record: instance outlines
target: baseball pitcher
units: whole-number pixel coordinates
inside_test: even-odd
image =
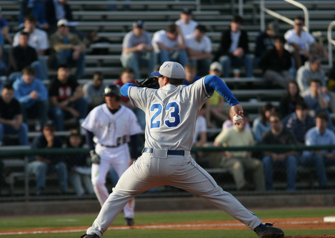
[[[237,199],[217,185],[213,177],[197,164],[190,154],[197,115],[202,106],[215,90],[228,102],[231,107],[232,117],[236,115],[243,115],[243,110],[239,103],[229,89],[220,78],[214,75],[204,77],[189,86],[182,86],[185,75],[184,68],[179,63],[167,61],[160,68],[158,72],[153,72],[152,75],[157,78],[160,89],[143,88],[132,84],[125,84],[121,89],[122,95],[130,98],[132,103],[144,111],[146,115],[145,144],[142,155],[121,177],[113,192],[102,207],[98,216],[83,238],[97,238],[102,236],[124,205],[135,196],[152,188],[164,185],[173,186],[201,196],[214,205],[239,220],[257,233],[260,238],[284,238],[284,232],[279,228],[274,227],[270,224],[265,224],[254,214],[245,208]]]
[[[107,199],[109,194],[105,185],[106,181],[106,176],[111,166],[113,166],[119,177],[127,170],[133,160],[137,159],[137,147],[138,149],[137,135],[141,130],[134,113],[129,109],[119,104],[121,97],[120,91],[118,85],[108,85],[104,90],[104,94],[106,103],[96,107],[91,111],[82,124],[82,127],[86,129],[86,140],[89,147],[92,163],[92,170],[91,172],[93,188],[102,207]],[[126,224],[130,226],[134,225],[134,199],[133,199],[125,205],[124,210]],[[127,143],[129,140],[132,150],[131,160]]]

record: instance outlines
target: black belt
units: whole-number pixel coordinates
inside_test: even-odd
[[[184,150],[167,150],[167,155],[177,155],[184,156],[185,152],[184,154]],[[154,149],[152,148],[145,148],[144,147],[143,152],[152,153],[153,153]]]
[[[105,145],[99,143],[101,146],[109,148],[116,148],[120,146],[119,144],[119,146]]]

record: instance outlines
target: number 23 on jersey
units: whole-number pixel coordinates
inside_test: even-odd
[[[156,128],[160,128],[163,123],[169,128],[173,127],[177,127],[180,123],[180,109],[179,104],[176,102],[169,102],[165,108],[160,104],[158,103],[152,104],[149,111],[154,112],[154,113],[151,118],[151,122],[150,127],[151,129]],[[163,115],[163,110],[167,111],[168,115],[168,119],[163,122],[162,113]]]

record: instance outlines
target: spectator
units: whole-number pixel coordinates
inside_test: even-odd
[[[140,109],[134,106],[127,97],[121,96],[120,104],[129,108],[134,112],[140,125],[142,130],[146,129],[145,128],[146,123],[145,120],[145,113]],[[124,84],[129,83],[136,83],[134,71],[130,68],[125,68],[122,72],[120,78],[114,83],[117,85],[121,88]]]
[[[35,74],[34,69],[27,65],[22,71],[22,76],[14,82],[13,86],[15,94],[15,98],[20,102],[24,121],[26,124],[27,122],[28,115],[35,118],[39,118],[39,123],[37,127],[37,131],[45,125],[47,119],[48,105],[48,92],[46,88],[40,80],[35,78]]]
[[[183,38],[185,39],[187,35],[192,34],[197,26],[198,26],[198,23],[191,18],[193,18],[192,11],[190,8],[183,8],[180,14],[180,19],[175,22],[175,24],[179,26],[181,30]]]
[[[321,81],[322,85],[322,90],[323,92],[327,91],[326,87],[327,81],[327,77],[326,79],[325,73],[322,68],[321,62],[321,58],[315,55],[313,55],[304,65],[300,67],[297,73],[297,82],[299,86],[300,91],[302,94],[309,90],[310,82],[311,79],[318,79]]]
[[[198,114],[196,121],[195,130],[193,140],[193,146],[200,147],[200,146],[204,146],[207,141],[207,129],[206,120],[204,116],[206,111],[206,104],[203,104]],[[203,158],[204,154],[202,151],[197,151],[195,154],[196,159],[198,160],[202,158]]]
[[[286,96],[283,97],[280,102],[279,111],[284,118],[283,120],[284,124],[286,124],[285,121],[286,123],[289,117],[290,117],[292,113],[294,113],[296,108],[296,104],[299,102],[303,102],[304,100],[300,95],[300,91],[297,83],[295,82],[297,81],[291,81],[288,83],[288,87]]]
[[[3,40],[7,41],[10,44],[12,44],[12,39],[9,35],[9,30],[8,23],[2,16],[2,9],[0,6],[0,29],[2,34]]]
[[[82,196],[86,193],[83,187],[85,187],[87,194],[94,194],[93,187],[91,181],[91,169],[87,163],[87,156],[84,154],[74,154],[66,157],[66,162],[68,170],[69,180],[71,184],[74,189],[77,196]],[[71,130],[70,135],[67,142],[67,148],[82,148],[83,144],[81,135],[78,130]]]
[[[214,91],[214,92],[213,96],[209,98],[209,99],[206,103],[206,118],[207,124],[209,127],[216,128],[216,124],[220,124],[221,125],[227,118],[226,114],[228,113],[224,111],[224,99],[220,95],[218,92]],[[214,62],[210,65],[209,74],[210,75],[215,75],[219,77],[221,77],[222,71],[222,67],[220,63],[218,62]],[[215,123],[212,122],[212,117],[215,121]],[[230,107],[226,108],[229,110]]]
[[[300,67],[297,73],[297,77],[296,79],[302,94],[309,90],[310,82],[311,79],[319,79],[321,82],[321,89],[323,93],[327,94],[330,98],[330,106],[332,111],[335,112],[335,93],[333,92],[329,92],[327,88],[327,78],[325,75],[325,73],[322,68],[321,62],[321,58],[317,56],[313,55],[304,65]]]
[[[287,42],[288,45],[286,47],[291,54],[293,55],[295,63],[295,68],[298,70],[308,59],[311,55],[307,50],[306,45],[314,46],[318,51],[323,52],[325,58],[328,58],[328,55],[326,51],[321,45],[316,42],[313,36],[309,33],[303,30],[304,22],[304,18],[300,16],[297,16],[294,20],[294,28],[290,30],[288,30],[285,34],[285,38]]]
[[[162,30],[158,31],[153,35],[152,44],[154,48],[156,57],[161,65],[166,61],[177,61],[184,66],[188,63],[188,58],[185,49],[184,37],[177,37],[182,34],[178,25],[172,24],[167,27],[167,30]]]
[[[129,67],[133,69],[135,73],[136,78],[141,78],[140,75],[139,67],[148,66],[148,73],[152,73],[156,63],[152,46],[150,34],[146,31],[144,23],[141,20],[133,23],[133,30],[125,35],[123,42],[123,49],[121,57],[121,61],[124,68]]]
[[[211,56],[212,48],[211,41],[208,36],[205,35],[207,30],[205,26],[203,25],[198,25],[195,29],[193,33],[190,34],[185,37],[185,42],[188,55],[189,59],[189,61],[195,65],[200,76],[205,76],[208,72],[210,65]]]
[[[49,29],[49,25],[47,21],[46,22],[45,11],[45,0],[23,0],[22,2],[21,0],[20,10],[19,23],[19,27],[22,27],[24,22],[25,17],[29,15],[33,15],[36,20],[38,27],[42,29],[47,30]]]
[[[203,146],[207,141],[207,129],[206,120],[204,116],[206,109],[206,104],[204,104],[200,110],[196,121],[195,132],[194,134],[193,145],[199,147],[199,146]]]
[[[184,68],[185,72],[185,79],[183,85],[187,85],[185,86],[192,84],[196,81],[201,78],[201,77],[197,75],[197,70],[196,66],[192,63],[188,63]]]
[[[277,168],[282,167],[286,168],[287,180],[287,191],[293,191],[297,188],[295,184],[297,171],[298,162],[295,151],[287,151],[287,152],[278,150],[280,151],[264,151],[263,163],[264,167],[266,183],[266,190],[270,191],[274,190],[273,185],[273,167]],[[264,135],[262,140],[262,144],[267,145],[292,145],[296,144],[296,140],[294,135],[291,131],[287,129],[282,127],[282,121],[280,113],[274,113],[270,115],[269,121],[271,126],[271,130],[267,131]]]
[[[29,33],[29,40],[28,45],[32,47],[36,50],[38,57],[38,59],[41,64],[42,71],[43,75],[41,79],[43,80],[48,79],[48,70],[46,58],[45,59],[46,52],[49,48],[47,35],[44,31],[37,28],[36,27],[36,20],[34,16],[32,15],[27,15],[24,19],[24,27],[23,31]],[[20,45],[19,40],[21,34],[21,30],[20,32],[16,33],[14,37],[13,47]]]
[[[57,29],[57,22],[62,19],[65,19],[70,22],[73,22],[74,20],[72,13],[71,7],[70,6],[67,2],[69,1],[67,0],[46,0],[45,3],[46,19],[50,26],[49,30],[49,34],[50,34],[54,33]]]
[[[268,50],[273,49],[275,46],[275,38],[279,33],[279,25],[277,22],[273,21],[268,24],[266,30],[263,32],[259,32],[261,33],[257,36],[255,50],[254,56],[255,54],[255,62],[257,66],[259,62],[263,53],[267,51]]]
[[[308,106],[303,102],[298,102],[296,106],[295,112],[291,118],[287,121],[286,128],[287,128],[292,131],[295,136],[297,143],[303,145],[305,142],[305,136],[308,130],[315,126],[315,118],[312,117],[308,115]]]
[[[263,75],[264,78],[269,81],[279,85],[284,88],[288,88],[288,82],[294,80],[293,76],[289,72],[291,65],[291,57],[288,51],[284,49],[285,39],[284,37],[275,37],[275,48],[268,50],[262,55],[259,65],[262,69],[264,74]]]
[[[56,124],[57,131],[64,131],[64,119],[74,118],[79,119],[83,119],[86,117],[87,111],[88,106],[86,100],[83,98],[84,94],[82,88],[74,77],[70,76],[70,68],[66,65],[60,65],[57,72],[57,78],[51,81],[49,88],[49,93],[50,101],[51,105],[50,112]]]
[[[222,64],[223,70],[223,77],[229,77],[229,71],[231,66],[235,67],[239,67],[244,65],[246,72],[246,77],[253,77],[253,70],[252,59],[249,53],[249,45],[248,47],[249,42],[247,32],[241,29],[241,25],[243,24],[243,18],[237,15],[235,15],[232,19],[229,29],[223,32],[221,37],[219,49],[214,58],[214,61],[218,61]]]
[[[8,84],[3,87],[1,94],[0,101],[0,147],[3,143],[3,134],[18,134],[19,140],[19,145],[28,145],[28,128],[26,124],[22,122],[23,118],[19,102],[14,98],[14,92],[13,88],[11,84]]]
[[[257,144],[261,143],[264,133],[270,130],[271,128],[269,121],[270,116],[275,112],[275,107],[270,103],[268,103],[264,105],[263,104],[262,108],[260,117],[259,117],[254,120],[252,129],[253,133],[256,143]]]
[[[33,173],[36,178],[36,195],[41,195],[43,190],[45,189],[45,182],[47,174],[57,172],[58,176],[61,193],[65,193],[67,190],[67,170],[66,165],[62,156],[49,154],[51,155],[37,155],[36,158],[28,163],[27,168],[28,173]],[[52,123],[48,123],[44,125],[42,134],[35,138],[32,145],[32,149],[49,149],[62,148],[62,140],[58,137],[54,135],[55,129]]]
[[[229,171],[233,175],[236,186],[238,190],[248,190],[249,184],[246,180],[244,176],[244,170],[251,170],[253,173],[254,182],[255,186],[255,190],[261,191],[265,191],[264,176],[264,171],[263,166],[260,160],[255,159],[251,157],[251,152],[245,151],[234,152],[232,151],[224,151],[225,154],[221,161],[221,166]],[[245,130],[245,126],[248,122],[248,118],[245,114],[241,123],[240,124],[221,132],[214,140],[214,146],[254,146],[254,141],[253,136],[250,130]]]
[[[83,88],[84,97],[87,103],[88,103],[88,108],[90,112],[94,107],[95,107],[103,103],[104,103],[104,101],[103,92],[106,85],[103,82],[104,77],[101,72],[95,72],[93,75],[93,80],[89,82],[84,85]]]
[[[320,150],[318,151],[304,151],[301,157],[301,165],[308,167],[314,167],[319,181],[320,188],[327,188],[327,175],[325,171],[325,166],[335,165],[335,150],[329,151],[331,150]],[[316,117],[316,127],[312,128],[307,132],[306,137],[305,143],[307,146],[324,145],[335,145],[335,137],[334,132],[327,129],[328,119],[328,115],[321,112]]]
[[[60,19],[57,24],[58,28],[57,32],[53,34],[50,38],[50,46],[52,50],[51,57],[50,55],[51,60],[50,61],[54,68],[56,68],[63,64],[67,64],[73,67],[76,66],[76,76],[79,78],[84,75],[85,59],[85,46],[83,42],[79,39],[77,35],[69,33],[69,28],[68,21],[64,19]]]
[[[322,92],[321,85],[321,81],[318,79],[312,79],[310,83],[310,89],[302,94],[303,97],[305,102],[309,108],[312,115],[316,115],[321,112],[323,112],[327,114],[329,118],[328,125],[328,129],[332,130],[333,131],[334,129],[333,124],[331,118],[329,114],[328,107],[330,99],[329,96]]]
[[[28,45],[29,39],[29,33],[27,32],[22,31],[19,37],[19,45],[15,47],[13,47],[9,55],[10,67],[10,72],[14,72],[9,77],[10,81],[15,81],[21,74],[22,69],[27,66],[30,66],[34,68],[36,76],[39,79],[44,79],[43,71],[41,63],[38,60],[37,54],[35,49]]]

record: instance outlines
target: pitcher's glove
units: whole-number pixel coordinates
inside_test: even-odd
[[[100,164],[100,156],[97,154],[96,154],[95,150],[91,150],[90,152],[91,162],[94,164]]]
[[[140,87],[155,88],[158,86],[158,79],[153,77],[147,77],[146,79],[140,82],[139,83],[138,81],[136,86]]]

